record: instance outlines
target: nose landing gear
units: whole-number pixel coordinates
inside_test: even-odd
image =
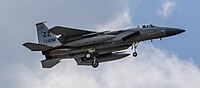
[[[133,52],[132,56],[133,54],[133,57],[135,57],[137,56],[137,52]]]
[[[99,62],[95,60],[97,59],[95,57],[94,60],[91,65],[92,65],[93,68],[97,68],[99,66]]]
[[[134,51],[132,55],[134,56],[132,57],[136,57],[137,55],[137,51],[136,53],[137,47],[139,44],[139,42],[134,42],[131,48],[133,50],[134,47]]]

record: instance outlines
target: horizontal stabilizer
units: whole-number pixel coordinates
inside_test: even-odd
[[[23,45],[32,51],[44,51],[52,49],[54,47],[47,46],[42,44],[30,43],[24,43]]]
[[[41,63],[43,68],[51,68],[57,64],[61,62],[60,61],[59,59],[53,59],[51,60],[42,60]]]

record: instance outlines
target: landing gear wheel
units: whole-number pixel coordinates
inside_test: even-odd
[[[137,52],[135,52],[132,54],[134,58],[135,57],[137,56]]]
[[[99,62],[97,61],[93,61],[92,63],[92,67],[95,68],[97,68],[99,66]]]
[[[92,58],[92,54],[90,53],[86,53],[85,56],[86,59],[88,59]]]

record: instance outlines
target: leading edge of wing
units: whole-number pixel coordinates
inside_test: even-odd
[[[56,26],[52,28],[51,27],[50,32],[51,32],[56,35],[65,35],[63,36],[67,37],[73,36],[86,34],[93,33],[97,33],[93,31],[84,30],[73,28],[64,27],[60,26]]]

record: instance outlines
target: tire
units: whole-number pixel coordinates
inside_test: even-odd
[[[99,62],[97,61],[93,61],[92,63],[92,67],[95,68],[97,68],[99,66]]]
[[[135,57],[137,56],[137,52],[135,52],[132,54],[134,58]]]
[[[92,54],[90,53],[86,53],[85,56],[86,59],[88,59],[92,58]]]

